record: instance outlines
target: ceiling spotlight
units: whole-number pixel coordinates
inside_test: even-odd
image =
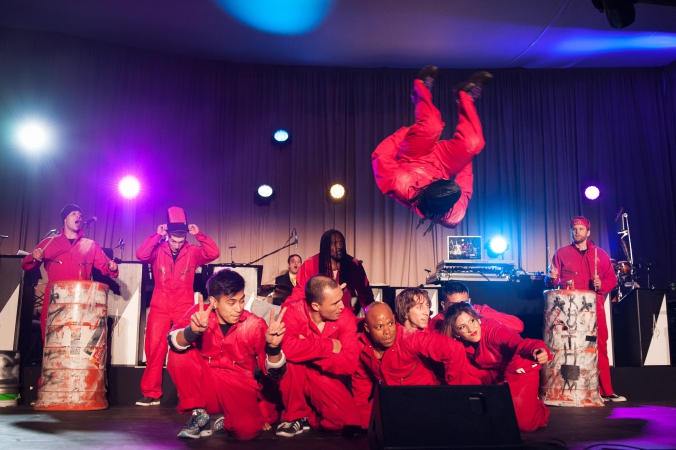
[[[41,122],[31,120],[20,125],[17,132],[17,141],[22,148],[31,152],[43,150],[48,146],[51,136],[48,126]]]
[[[585,189],[584,194],[587,199],[592,200],[596,200],[600,195],[600,191],[598,187],[591,185]]]
[[[286,130],[280,129],[274,133],[273,137],[275,141],[279,143],[283,143],[287,141],[289,138],[289,134]]]
[[[503,255],[509,248],[509,244],[505,238],[501,236],[495,236],[487,241],[486,246],[487,253],[490,258],[496,258]]]
[[[262,184],[264,185],[259,186],[254,194],[254,203],[259,206],[268,206],[275,197],[275,193],[272,187],[266,184]]]
[[[341,201],[345,198],[346,194],[346,190],[344,186],[340,184],[336,183],[329,188],[329,196],[331,200],[336,201]]]
[[[132,199],[136,197],[140,192],[140,184],[137,178],[133,176],[125,176],[119,181],[118,188],[120,193],[124,198],[128,199]]]

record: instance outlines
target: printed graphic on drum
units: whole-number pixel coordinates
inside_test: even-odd
[[[596,293],[592,291],[574,290],[550,290],[544,292],[545,307],[544,316],[544,334],[543,338],[553,355],[553,359],[544,366],[542,384],[540,388],[540,397],[545,404],[555,406],[572,406],[581,407],[604,406],[599,393],[598,374]]]
[[[98,410],[107,408],[105,383],[106,375],[105,371],[107,352],[107,302],[108,286],[90,281],[61,281],[52,283],[46,327],[41,383],[38,400],[35,406],[35,410]]]

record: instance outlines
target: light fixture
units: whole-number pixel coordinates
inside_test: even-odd
[[[21,148],[30,152],[37,152],[45,149],[49,146],[51,138],[51,133],[49,127],[44,123],[38,120],[28,120],[19,125],[16,136],[17,142]]]
[[[584,191],[584,194],[586,198],[590,200],[594,200],[598,199],[600,195],[600,191],[599,188],[593,185],[589,185],[591,186],[586,187]]]
[[[332,185],[329,189],[329,198],[335,202],[339,202],[345,199],[346,195],[346,188],[341,184],[337,183]]]
[[[486,242],[486,248],[489,258],[497,258],[501,256],[509,249],[509,245],[507,241],[504,237],[498,235],[493,237]]]
[[[118,185],[118,189],[123,198],[132,199],[136,197],[140,192],[140,183],[136,177],[129,175],[121,179]]]
[[[270,185],[264,184],[259,186],[254,194],[254,203],[259,206],[266,206],[270,204],[272,200],[274,200],[276,194],[273,188]]]

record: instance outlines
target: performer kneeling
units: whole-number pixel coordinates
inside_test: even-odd
[[[446,384],[480,384],[480,381],[471,375],[461,344],[441,334],[419,332],[414,329],[408,329],[396,323],[392,309],[385,303],[374,303],[368,307],[364,324],[364,331],[360,335],[360,350],[358,367],[352,378],[352,391],[360,413],[362,427],[367,429],[372,407],[369,398],[376,382],[380,382],[386,385],[437,385],[441,384],[428,362],[435,361],[443,364]]]
[[[480,378],[483,384],[495,384],[507,382],[511,392],[518,424],[521,431],[533,431],[540,427],[546,426],[549,416],[549,409],[539,400],[538,395],[541,364],[545,363],[552,357],[543,340],[524,339],[507,327],[492,319],[482,319],[469,303],[461,302],[450,306],[446,312],[443,333],[460,341],[464,345],[471,372]]]
[[[238,440],[254,439],[263,429],[271,429],[259,407],[259,395],[261,388],[254,378],[254,370],[257,363],[263,373],[274,379],[281,379],[286,374],[286,361],[280,345],[285,332],[285,327],[282,321],[286,309],[282,309],[276,321],[272,311],[269,328],[264,320],[244,310],[245,299],[243,278],[236,272],[225,269],[213,275],[206,283],[210,301],[206,308],[201,297],[198,305],[193,306],[167,335],[171,348],[167,368],[177,388],[179,398],[178,413],[192,413],[192,416],[177,436],[195,439],[212,434],[209,414],[224,413],[214,424],[214,431],[226,431]]]
[[[447,227],[456,227],[464,216],[471,196],[473,183],[472,158],[482,150],[485,144],[479,119],[474,106],[474,99],[480,97],[482,89],[494,76],[486,72],[477,72],[469,80],[456,86],[459,119],[453,138],[449,140],[438,140],[444,127],[439,110],[433,105],[431,89],[438,72],[437,66],[427,66],[421,70],[414,82],[412,97],[415,107],[416,123],[409,127],[403,127],[380,143],[372,155],[372,163],[376,182],[380,190],[411,209],[424,219],[430,219],[431,223],[428,232],[437,222]]]

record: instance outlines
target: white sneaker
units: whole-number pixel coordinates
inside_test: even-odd
[[[623,402],[627,401],[626,397],[615,394],[613,394],[609,396],[602,396],[603,401],[606,402],[608,401],[613,402]]]

